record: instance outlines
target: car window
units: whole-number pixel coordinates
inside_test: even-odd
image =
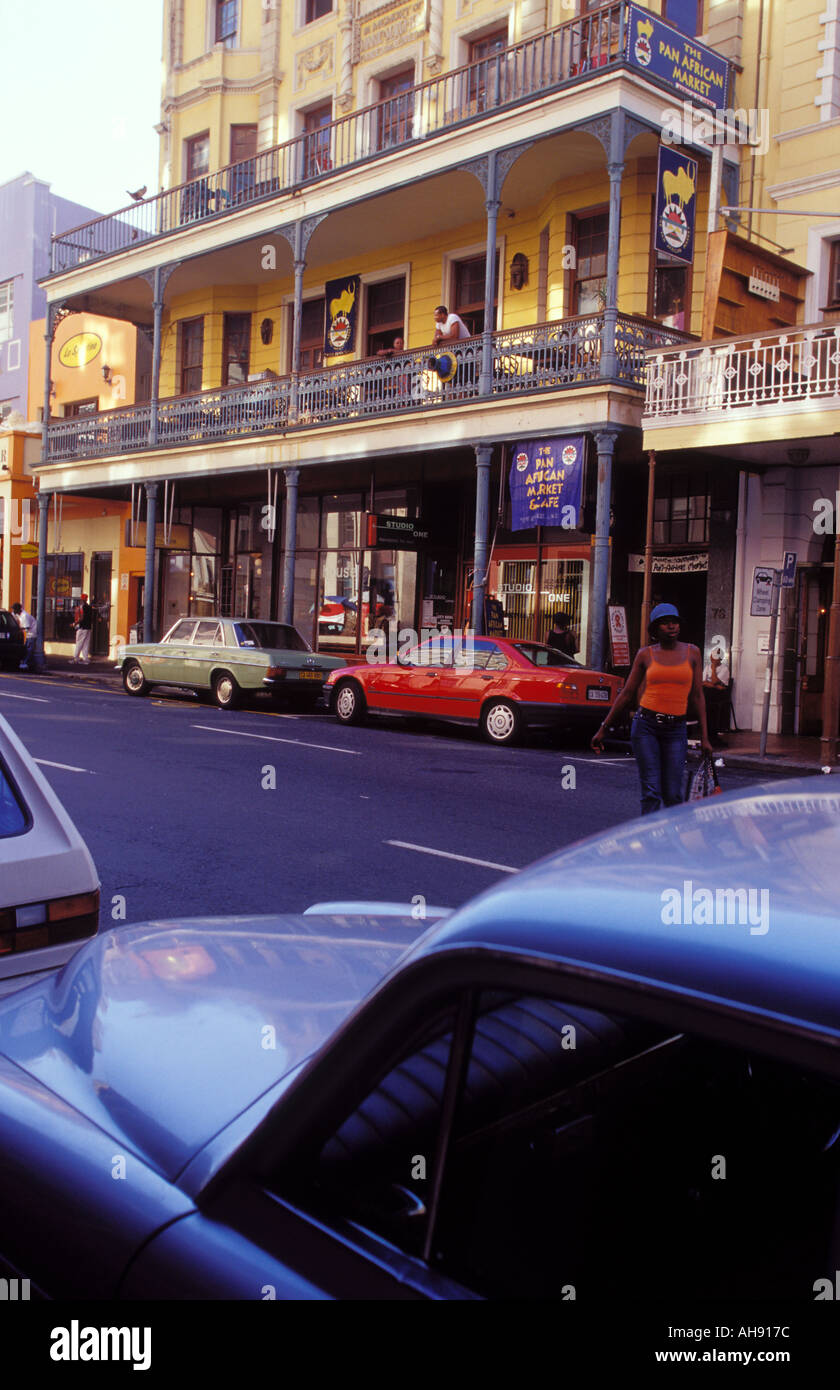
[[[192,636],[197,625],[197,620],[181,620],[176,625],[162,640],[167,643],[173,642],[181,644],[192,641]]]
[[[572,658],[557,650],[542,644],[524,643],[514,643],[516,650],[532,664],[539,667],[576,666],[580,664]]]
[[[814,1280],[840,1266],[840,1232],[836,1218],[840,1193],[840,1084],[762,1056],[569,1002],[496,990],[479,997],[464,1084],[455,1110],[434,1232],[428,1232],[445,1082],[453,1039],[452,1015],[445,1017],[387,1074],[325,1144],[296,1196],[326,1219],[351,1221],[417,1258],[431,1235],[434,1271],[485,1297],[614,1301],[627,1296],[626,1250],[633,1250],[633,1282],[651,1298],[667,1298],[676,1286],[690,1298],[773,1298],[813,1299]]]
[[[472,664],[476,670],[505,670],[509,662],[499,647],[494,644],[477,641],[474,645]]]
[[[308,652],[312,649],[295,627],[285,624],[256,621],[234,623],[234,630],[238,646],[247,648],[283,650]]]
[[[441,634],[430,639],[411,650],[408,655],[408,664],[417,667],[441,667],[461,669],[469,669],[476,664],[477,647],[471,639],[454,637],[450,634]]]
[[[194,638],[194,643],[203,645],[220,644],[222,639],[221,638],[220,625],[214,621],[205,620],[198,623]]]
[[[30,825],[30,818],[24,803],[12,781],[10,775],[4,765],[0,761],[0,837],[8,837],[20,834]]]
[[[631,1024],[545,999],[513,999],[483,1016],[481,1004],[468,1077],[487,1068],[496,1084],[479,1108],[468,1080],[443,1181],[440,1220],[433,1235],[441,1270],[483,1296],[585,1300],[602,1306],[628,1294],[620,1251],[633,1250],[633,1283],[651,1299],[666,1299],[676,1286],[691,1302],[709,1294],[725,1299],[812,1299],[815,1278],[836,1267],[840,1244],[836,1218],[840,1181],[840,1085],[763,1057],[681,1034],[657,1037]],[[772,1158],[783,1136],[784,1162]]]

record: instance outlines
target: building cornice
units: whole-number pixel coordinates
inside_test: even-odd
[[[840,168],[826,172],[767,186],[767,193],[774,201],[781,201],[788,198],[792,198],[822,190],[840,186]]]

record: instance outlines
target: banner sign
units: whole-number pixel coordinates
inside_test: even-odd
[[[657,574],[698,573],[707,571],[709,567],[709,552],[693,552],[686,554],[661,555],[652,557],[651,572]],[[644,573],[644,554],[632,553],[628,557],[628,572],[633,573]]]
[[[585,448],[585,436],[567,436],[514,445],[509,480],[512,513],[511,530],[521,530],[543,525],[576,529],[579,521]]]
[[[683,34],[652,14],[631,4],[627,20],[627,61],[644,72],[664,80],[682,96],[710,109],[727,108],[729,64],[723,56]]]
[[[355,350],[358,298],[361,277],[357,275],[344,277],[327,282],[325,287],[326,309],[326,320],[324,350],[324,357],[350,353]]]
[[[630,646],[626,612],[625,606],[611,605],[608,607],[609,625],[609,632],[612,655],[611,659],[613,667],[631,666]]]
[[[499,599],[486,597],[484,605],[485,625],[484,631],[486,636],[499,636],[504,637],[506,633],[503,605]]]
[[[656,213],[654,227],[654,249],[688,265],[693,262],[696,199],[697,163],[675,148],[660,143],[658,161]]]

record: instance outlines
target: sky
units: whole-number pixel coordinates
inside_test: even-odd
[[[51,186],[52,192],[103,213],[114,212],[131,202],[126,193],[147,185],[150,194],[158,191],[158,138],[153,127],[160,120],[163,0],[141,0],[109,4],[101,0],[0,0],[0,184],[28,171]]]

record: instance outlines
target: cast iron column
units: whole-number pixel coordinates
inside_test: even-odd
[[[48,543],[48,513],[52,495],[48,492],[38,491],[37,496],[39,515],[37,606],[36,618],[37,624],[34,658],[34,669],[39,672],[47,668],[44,652],[44,638],[45,622],[47,551]]]
[[[283,572],[281,607],[281,622],[288,624],[293,624],[294,578],[296,547],[296,524],[298,504],[298,488],[300,473],[299,468],[284,468],[286,487],[286,499],[284,537]]]
[[[496,155],[493,151],[489,157],[488,166],[487,199],[485,203],[487,217],[484,304],[484,323],[482,336],[481,361],[479,392],[482,397],[492,395],[493,357],[492,335],[495,325],[493,313],[494,305],[497,224],[500,201],[498,194],[498,181]]]
[[[607,166],[610,184],[607,260],[606,295],[601,363],[601,376],[614,377],[617,373],[616,334],[617,322],[617,295],[620,231],[621,197],[621,182],[623,170],[624,120],[622,111],[613,112],[610,133],[610,156]]]
[[[589,665],[596,669],[602,669],[606,651],[606,608],[609,590],[610,568],[610,541],[609,534],[612,463],[617,429],[606,429],[595,433],[598,464],[595,534],[593,538],[593,562]]]
[[[150,447],[156,446],[158,435],[158,409],[160,378],[163,298],[161,267],[157,266],[154,271],[153,294],[153,320],[152,371],[151,376],[149,442]],[[146,636],[147,641],[153,640]]]
[[[489,547],[490,495],[490,470],[492,455],[492,445],[478,444],[474,446],[476,457],[476,501],[472,625],[476,636],[484,633],[484,601],[486,586]]]
[[[289,415],[290,423],[297,423],[298,414],[302,313],[303,276],[306,265],[304,254],[303,231],[302,224],[297,222],[294,229],[294,291],[293,314],[292,367]]]
[[[155,556],[157,483],[146,483],[146,532],[144,598],[144,623],[143,640],[147,643],[154,642],[154,600]]]

